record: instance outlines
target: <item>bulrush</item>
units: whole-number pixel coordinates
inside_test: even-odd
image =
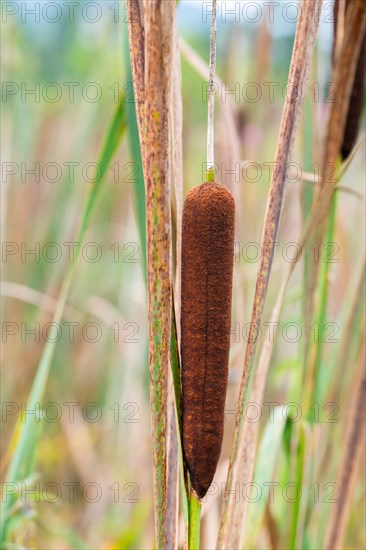
[[[356,142],[359,131],[360,124],[363,107],[363,101],[365,85],[366,49],[366,30],[363,34],[361,49],[358,57],[356,71],[353,84],[342,143],[341,150],[342,159],[345,160],[350,154]],[[335,0],[334,7],[334,45],[333,52],[335,51],[335,47],[338,24],[338,20],[339,0]],[[346,11],[350,5],[350,1],[345,3]],[[333,61],[334,59],[334,52],[333,54]]]
[[[182,237],[182,287],[181,328],[182,379],[183,399],[183,448],[193,490],[199,499],[203,498],[207,492],[214,476],[220,455],[223,435],[225,401],[227,384],[230,341],[235,209],[234,199],[229,190],[222,185],[214,183],[203,183],[190,191],[184,203]]]

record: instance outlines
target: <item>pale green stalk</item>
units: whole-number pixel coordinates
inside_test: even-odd
[[[200,525],[201,509],[202,505],[195,495],[191,492],[189,504],[189,550],[199,550],[200,544]]]

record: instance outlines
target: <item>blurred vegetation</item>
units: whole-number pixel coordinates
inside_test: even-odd
[[[107,176],[85,240],[98,246],[84,247],[67,303],[42,405],[50,404],[34,454],[33,474],[23,482],[35,492],[11,510],[10,536],[6,548],[81,548],[153,548],[153,502],[147,354],[147,317],[143,231],[142,173],[129,105],[127,109],[129,139],[122,139]],[[14,429],[22,403],[26,403],[45,342],[44,327],[51,321],[54,307],[45,297],[56,299],[70,263],[68,243],[74,242],[83,204],[93,182],[93,165],[115,110],[119,93],[131,91],[122,6],[116,22],[115,2],[100,2],[102,17],[97,23],[85,22],[76,8],[74,22],[70,22],[65,11],[58,23],[36,22],[31,17],[9,16],[2,33],[3,90],[2,105],[3,162],[16,163],[17,172],[3,181],[2,240],[20,249],[3,260],[2,321],[16,324],[17,333],[3,338],[2,402],[15,405],[2,420],[2,475],[12,459],[17,433]],[[281,421],[271,425],[264,410],[262,417],[263,429],[255,475],[257,483],[276,481],[283,486],[296,480],[293,443],[303,437],[309,469],[316,463],[316,471],[300,480],[309,499],[300,501],[300,522],[305,531],[302,548],[317,548],[324,535],[330,504],[324,500],[335,480],[362,325],[360,318],[352,338],[350,357],[342,377],[335,423],[321,421],[331,410],[322,408],[333,399],[330,391],[319,406],[320,422],[311,427],[308,421],[311,411],[302,411],[301,422]],[[280,91],[286,83],[295,25],[273,31],[274,25],[227,23],[219,25],[218,73],[230,90],[250,82],[260,83],[263,94],[259,101],[233,104],[242,159],[260,164],[273,162],[283,102],[282,93],[275,92],[273,103],[268,100],[266,82],[276,82]],[[270,175],[265,167],[258,179],[250,168],[237,184],[228,182],[236,193],[238,218],[233,309],[231,367],[222,462],[227,459],[231,441],[235,404],[245,348],[242,329],[249,322],[257,267],[246,244],[260,241]],[[364,246],[364,200],[342,190],[338,194],[334,238],[338,262],[330,264],[327,322],[334,323],[338,343],[323,343],[322,383],[326,389],[335,383],[336,364],[346,321],[361,271]],[[280,336],[285,323],[296,323],[311,338],[315,331],[304,324],[302,268],[298,268],[287,295],[264,401],[282,404],[300,401],[304,337],[293,344]],[[323,22],[306,102],[294,160],[308,171],[320,160],[319,142],[324,126],[326,105],[324,88],[330,74],[329,27]],[[184,179],[186,192],[202,180],[202,164],[205,160],[207,105],[202,99],[202,78],[184,58],[182,64],[184,123]],[[284,245],[297,240],[302,226],[301,202],[303,183],[289,183],[265,315],[268,323],[282,271]],[[280,540],[289,541],[287,518],[293,514],[294,506],[276,494],[269,513],[266,501],[250,504],[253,532],[248,538],[252,548],[270,548],[268,513],[278,523]],[[199,24],[201,11],[183,0],[178,10],[182,36],[206,60],[208,56],[208,24]],[[363,459],[354,493],[345,548],[365,548],[365,491]],[[365,157],[358,152],[344,176],[342,185],[364,194]],[[217,512],[221,498],[209,497],[203,528],[203,548],[211,548],[212,530],[217,529]],[[216,124],[217,158],[220,163],[228,159],[223,111],[218,101]],[[309,449],[306,442],[311,430],[317,430],[319,447]],[[62,253],[58,261],[50,260],[56,252],[45,244],[58,243]],[[56,91],[48,83],[57,83],[62,92],[59,101],[49,101]],[[320,98],[314,105],[311,84],[319,82]],[[315,504],[309,487],[318,482],[319,503]],[[6,95],[4,83],[14,83],[19,91]],[[34,168],[40,162],[40,177],[24,173]],[[39,87],[41,97],[21,93]],[[73,102],[66,83],[75,83]],[[97,101],[85,100],[96,92],[102,91]],[[75,177],[70,177],[70,164],[75,163]],[[102,257],[93,262],[97,249]],[[70,323],[76,323],[73,337]],[[60,409],[61,418],[53,420]]]

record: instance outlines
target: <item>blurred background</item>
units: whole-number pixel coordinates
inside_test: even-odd
[[[150,548],[154,547],[152,473],[147,352],[147,305],[143,254],[136,219],[136,184],[143,176],[131,157],[127,138],[123,138],[110,167],[86,238],[62,323],[58,326],[56,350],[43,404],[42,433],[35,452],[34,474],[24,482],[31,491],[13,513],[8,548],[77,549]],[[121,93],[132,93],[126,59],[126,13],[123,1],[73,2],[2,2],[2,312],[3,316],[2,423],[2,475],[6,470],[14,449],[14,431],[19,413],[28,414],[24,409],[48,332],[60,286],[70,264],[83,201],[95,179],[97,155]],[[253,296],[263,220],[275,152],[298,12],[297,2],[258,2],[219,2],[217,73],[232,93],[218,89],[216,108],[216,155],[219,179],[233,190],[237,206],[231,359],[224,442],[216,483],[224,483]],[[268,323],[285,263],[293,258],[302,226],[302,206],[306,190],[315,187],[298,174],[318,172],[327,106],[331,98],[332,1],[325,1],[303,114],[295,146],[294,165],[288,175],[287,192],[265,314]],[[362,266],[364,243],[364,187],[365,157],[363,148],[355,156],[341,182],[345,190],[339,191],[333,254],[336,261],[330,265],[330,287],[327,316],[329,338],[324,344],[324,376],[333,381],[342,334]],[[301,377],[304,334],[316,334],[303,320],[303,270],[300,262],[287,292],[266,391],[266,402],[284,405],[297,400]],[[301,504],[304,516],[309,515],[309,548],[317,548],[316,541],[325,528],[336,475],[342,445],[349,393],[356,369],[356,352],[341,380],[348,393],[341,392],[334,409],[319,405],[318,439],[321,449],[325,440],[328,458],[304,492],[319,495]],[[185,46],[182,57],[182,91],[184,114],[184,191],[201,182],[206,152],[207,106],[203,76],[197,72]],[[178,18],[181,37],[208,63],[210,18],[205,16],[207,2],[179,0]],[[366,548],[364,457],[354,491],[345,548]],[[215,487],[204,506],[203,548],[214,548],[221,494]],[[249,538],[250,548],[272,548],[264,519]],[[280,489],[271,511],[283,532],[289,506]],[[275,473],[264,472],[264,480],[282,482],[286,448],[279,451]],[[267,408],[261,416],[261,429],[269,438],[268,455],[276,444],[266,430],[269,420]],[[228,105],[236,126],[228,131]],[[250,505],[252,515],[263,500]],[[270,337],[267,325],[259,338]],[[334,413],[334,424],[323,420]],[[304,422],[310,411],[300,411]],[[308,246],[316,254],[315,242]],[[262,487],[264,499],[269,490]]]

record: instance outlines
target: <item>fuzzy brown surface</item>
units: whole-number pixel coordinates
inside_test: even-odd
[[[363,101],[365,85],[366,48],[366,34],[364,34],[363,40],[357,66],[354,84],[352,91],[348,113],[341,151],[342,157],[344,160],[348,157],[356,143],[359,130],[363,106]]]
[[[365,31],[358,60],[352,92],[349,105],[341,149],[341,154],[343,161],[348,157],[355,145],[359,131],[363,106],[363,102],[365,86],[366,49],[366,33]],[[338,12],[339,0],[335,0],[334,7],[334,42],[335,44],[338,22]],[[346,11],[350,3],[346,1]],[[334,47],[333,49],[333,59],[334,57]]]
[[[185,458],[190,475],[192,487],[199,498],[203,498],[212,482],[220,455],[223,435],[225,401],[227,385],[231,321],[232,279],[233,275],[235,206],[233,197],[228,189],[221,185],[213,183],[204,183],[190,191],[184,203],[182,237],[181,345],[183,405],[183,445]]]

